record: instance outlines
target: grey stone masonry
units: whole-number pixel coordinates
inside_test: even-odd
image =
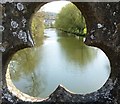
[[[73,94],[66,90],[63,86],[59,85],[58,87],[47,99],[39,100],[41,98],[36,98],[35,97],[36,101],[31,100],[27,102],[27,99],[23,100],[13,94],[8,88],[5,75],[6,73],[8,64],[10,60],[14,53],[15,53],[19,50],[28,47],[33,47],[34,43],[32,37],[29,24],[32,16],[36,11],[39,8],[47,2],[13,2],[11,1],[7,2],[1,2],[0,7],[1,10],[2,8],[2,24],[0,24],[0,57],[2,52],[2,58],[0,58],[0,64],[2,62],[2,74],[2,86],[2,90],[0,90],[0,95],[2,92],[2,103],[5,104],[37,104],[45,102],[48,103],[53,102],[59,104],[59,102],[72,102],[82,104],[120,104],[120,2],[73,2],[78,8],[82,13],[85,18],[87,27],[87,34],[85,42],[86,45],[93,46],[97,47],[103,50],[108,57],[110,61],[111,67],[111,74],[109,78],[103,87],[97,91],[89,94],[84,95],[78,94]],[[1,41],[2,38],[2,43]]]

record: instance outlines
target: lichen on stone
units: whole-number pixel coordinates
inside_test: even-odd
[[[113,16],[117,15],[116,14],[116,12],[113,12]]]
[[[89,37],[93,40],[95,38],[93,34]]]
[[[13,32],[13,34],[12,32],[13,36],[17,36],[17,32]]]
[[[11,25],[13,29],[14,27],[14,29],[18,27],[18,23],[15,21],[11,21]]]
[[[86,41],[88,41],[87,45],[95,46],[105,51],[111,62],[112,73],[109,79],[105,85],[99,90],[95,92],[88,94],[84,95],[76,94],[70,94],[72,93],[65,91],[67,90],[59,90],[63,88],[62,87],[56,91],[58,93],[52,93],[49,97],[49,101],[54,101],[52,102],[59,101],[66,102],[66,101],[70,102],[70,101],[82,103],[87,104],[120,104],[120,98],[119,100],[120,92],[119,94],[120,88],[119,82],[120,78],[119,76],[120,64],[120,46],[119,42],[120,38],[119,36],[120,26],[119,16],[120,18],[120,7],[119,3],[105,3],[105,6],[104,3],[90,3],[86,4],[77,2],[80,4],[76,6],[83,9],[80,10],[83,10],[84,14],[86,14],[85,18],[88,24],[87,26],[88,34],[86,37]],[[30,30],[29,25],[31,15],[32,16],[33,12],[37,7],[41,5],[41,3],[37,3],[32,6],[34,4],[30,3],[20,3],[16,2],[12,3],[6,3],[7,1],[11,2],[14,0],[0,0],[0,3],[5,3],[3,9],[7,10],[9,11],[3,12],[3,21],[10,20],[9,22],[4,22],[4,26],[0,25],[0,29],[3,33],[3,43],[0,43],[0,50],[3,54],[3,59],[4,63],[3,67],[5,72],[6,66],[9,58],[13,55],[13,53],[17,51],[21,48],[22,49],[29,46],[30,42],[33,46],[34,44],[32,38],[32,37],[29,30]],[[4,96],[8,101],[8,103],[14,101],[13,104],[16,103],[17,99],[18,98],[14,99],[14,96],[10,93],[6,93],[10,91],[6,90],[8,91],[4,93],[2,97],[4,100]],[[24,103],[27,99],[23,98],[26,100],[24,101],[22,100],[20,104],[24,104]],[[118,40],[118,41],[117,45],[115,44],[116,40]],[[114,39],[110,38],[114,35]],[[3,78],[5,79],[5,75],[3,75],[4,77]],[[113,44],[115,45],[111,45],[111,43]],[[19,46],[19,48],[15,48]],[[23,97],[25,96],[20,95]],[[87,4],[87,9],[86,7]],[[89,18],[92,17],[94,18]],[[32,101],[35,102],[37,101]],[[30,103],[25,103],[28,104]]]
[[[4,26],[0,25],[0,31],[4,31],[5,27],[4,29]]]
[[[1,52],[5,52],[5,48],[2,46],[0,46],[0,50]]]
[[[17,9],[20,11],[22,11],[24,8],[23,4],[21,3],[17,3]]]
[[[104,26],[102,24],[98,23],[97,25],[98,29],[102,28]]]
[[[24,40],[22,41],[27,42],[27,36],[26,32],[25,32],[22,30],[20,30],[18,34],[18,38]]]
[[[26,19],[24,17],[22,20],[23,27],[25,27],[26,23]]]
[[[14,2],[14,0],[0,0],[0,3],[3,4],[9,2],[10,3]]]

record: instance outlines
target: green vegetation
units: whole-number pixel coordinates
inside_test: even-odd
[[[20,78],[21,74],[20,72],[21,72],[27,75],[28,74],[32,72],[33,72],[33,71],[38,63],[39,61],[38,62],[39,58],[39,52],[37,48],[39,46],[43,43],[43,39],[44,35],[43,36],[44,31],[44,27],[43,20],[44,19],[41,12],[39,12],[35,14],[32,19],[31,28],[32,36],[34,40],[35,46],[36,47],[31,48],[27,48],[20,51],[15,54],[10,63],[10,66],[11,78],[14,79],[18,80]],[[15,74],[12,73],[15,71]],[[29,60],[29,64],[28,62]],[[18,70],[15,70],[16,69]]]
[[[83,37],[80,37],[79,40],[71,36],[69,37],[70,36],[66,36],[65,37],[66,33],[63,34],[62,32],[63,37],[58,39],[59,44],[60,42],[61,48],[64,52],[65,55],[69,61],[70,62],[72,62],[76,64],[80,65],[81,68],[86,66],[95,59],[96,55],[96,51],[93,49],[87,46],[83,43]],[[62,33],[60,32],[58,32],[58,35]]]
[[[84,18],[79,10],[74,4],[70,3],[71,4],[68,4],[64,7],[62,8],[61,12],[57,15],[55,24],[56,28],[62,30],[62,31],[78,35],[79,36],[83,35],[83,37],[86,33],[86,27]]]
[[[35,14],[34,15],[32,19],[31,28],[32,35],[36,46],[37,44],[38,46],[41,45],[41,41],[44,37],[44,25],[43,20],[44,22],[44,16],[43,12],[38,12]]]
[[[38,12],[34,15],[33,15],[31,23],[31,29],[32,35],[35,45],[35,47],[31,48],[27,48],[20,51],[15,54],[11,61],[9,65],[10,71],[10,75],[12,80],[17,81],[24,76],[26,76],[25,78],[28,80],[30,80],[31,83],[27,83],[29,84],[25,87],[28,87],[29,91],[25,91],[24,93],[26,93],[32,96],[38,96],[41,92],[42,91],[38,90],[39,87],[41,83],[42,85],[41,78],[42,77],[37,78],[36,76],[37,76],[35,72],[35,67],[37,66],[40,59],[39,56],[39,49],[37,47],[41,45],[43,43],[44,33],[44,25],[43,21],[44,19],[43,14],[42,12]],[[27,78],[27,76],[30,76],[30,77]]]

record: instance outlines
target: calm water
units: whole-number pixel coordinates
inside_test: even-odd
[[[38,96],[44,98],[50,95],[57,87],[60,84],[64,86],[69,90],[72,92],[77,93],[83,94],[88,93],[95,91],[101,87],[102,87],[108,78],[110,74],[110,66],[109,61],[105,54],[99,49],[86,46],[82,41],[82,39],[78,39],[74,37],[66,36],[65,35],[65,34],[58,33],[55,29],[45,29],[45,35],[49,38],[46,38],[43,42],[43,44],[38,47],[32,49],[32,52],[31,50],[24,52],[24,50],[16,54],[15,57],[17,57],[17,59],[13,57],[13,58],[10,63],[10,72],[12,80],[16,87],[22,91],[23,92],[33,96]]]

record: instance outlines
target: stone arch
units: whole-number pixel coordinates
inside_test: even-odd
[[[24,101],[13,95],[7,88],[5,76],[8,64],[13,54],[19,50],[28,47],[32,47],[33,45],[32,37],[30,33],[30,28],[29,26],[31,17],[36,10],[40,7],[46,3],[44,2],[9,2],[2,4],[2,35],[2,43],[0,47],[1,49],[2,47],[1,53],[2,51],[2,79],[3,85],[2,98],[3,102],[10,104],[11,103],[17,103],[21,104],[26,103],[47,102],[74,102],[94,104],[98,104],[102,103],[107,104],[120,103],[120,98],[119,100],[120,94],[120,60],[120,28],[120,2],[108,3],[109,2],[102,3],[104,2],[96,2],[92,3],[86,2],[73,2],[80,10],[84,16],[86,21],[88,33],[85,43],[88,45],[95,46],[101,49],[105,52],[109,59],[111,63],[112,72],[110,77],[104,86],[99,90],[95,92],[89,94],[83,95],[77,94],[73,94],[67,91],[62,86],[58,86],[58,87],[49,97],[49,98],[32,102],[32,100],[28,101]]]

